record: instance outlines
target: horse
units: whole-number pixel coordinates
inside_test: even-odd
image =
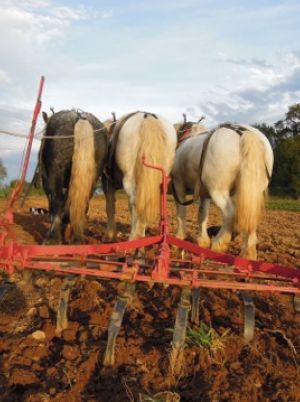
[[[185,239],[185,217],[186,213],[185,202],[186,194],[193,194],[194,198],[200,198],[198,217],[199,226],[198,245],[204,247],[211,247],[214,251],[226,252],[232,237],[233,230],[235,229],[242,234],[242,245],[240,255],[253,260],[257,258],[256,246],[257,242],[256,232],[264,205],[265,196],[272,172],[273,166],[273,152],[267,137],[257,129],[251,126],[225,123],[210,131],[206,131],[197,136],[188,138],[178,146],[171,175],[176,203],[177,217],[177,236]],[[211,242],[207,232],[208,212],[211,199],[221,211],[223,216],[223,225]]]
[[[183,112],[183,121],[174,124],[174,127],[176,131],[177,135],[178,142],[177,147],[184,140],[189,137],[198,135],[208,131],[208,129],[199,122],[202,122],[205,118],[205,116],[201,116],[198,120],[197,122],[187,121],[185,112],[184,114]]]
[[[123,187],[128,197],[131,222],[130,240],[145,236],[146,226],[156,221],[159,214],[160,202],[160,186],[162,179],[160,172],[144,165],[142,160],[143,156],[148,164],[160,166],[169,174],[174,160],[177,140],[174,126],[163,118],[154,114],[145,112],[136,112],[121,117],[114,126],[110,138],[108,160],[105,172],[102,176],[103,189],[106,199],[106,209],[108,221],[106,237],[110,242],[116,238],[115,209],[115,192]]]
[[[108,137],[106,128],[93,114],[74,110],[62,110],[48,117],[47,113],[43,112],[44,121],[46,125],[39,153],[38,173],[49,202],[49,210],[51,222],[51,226],[46,236],[45,243],[52,244],[65,242],[65,231],[69,222],[71,227],[71,243],[82,243],[84,239],[84,228],[89,201],[93,194],[97,180],[101,176],[108,151]]]

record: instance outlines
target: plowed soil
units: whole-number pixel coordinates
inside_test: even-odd
[[[78,278],[70,294],[69,311],[69,327],[58,336],[55,330],[56,309],[63,278],[39,273],[33,276],[33,288],[27,286],[23,276],[15,274],[16,285],[1,304],[0,318],[0,402],[61,402],[78,402],[175,401],[175,391],[183,402],[300,402],[300,314],[295,314],[291,295],[252,293],[256,311],[256,324],[254,340],[247,344],[243,337],[243,318],[241,297],[237,292],[220,290],[201,290],[200,320],[219,334],[217,343],[211,349],[187,344],[179,372],[174,374],[170,368],[169,360],[172,335],[181,290],[174,287],[138,285],[135,298],[126,311],[116,346],[116,361],[114,367],[108,369],[103,366],[103,354],[106,346],[107,328],[115,300],[121,285],[113,281],[98,281]],[[300,213],[267,210],[258,232],[258,259],[300,268]],[[16,207],[14,230],[23,243],[41,244],[49,227],[49,216],[30,214],[29,207],[48,207],[45,197],[30,197],[22,208]],[[104,199],[100,197],[93,199],[90,206],[86,237],[88,243],[101,242],[104,237],[106,217]],[[118,240],[127,240],[129,231],[129,218],[126,197],[120,194],[117,204]],[[189,207],[188,220],[189,240],[195,241],[197,234],[196,224],[197,206]],[[210,214],[210,225],[219,225],[221,221],[219,212],[212,206]],[[169,205],[171,232],[175,232],[175,204],[170,200]],[[239,237],[232,242],[230,253],[239,254]],[[156,233],[156,228],[150,228],[150,233]],[[164,397],[157,395],[165,390]]]

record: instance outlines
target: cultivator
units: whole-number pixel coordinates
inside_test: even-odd
[[[161,171],[162,177],[160,233],[157,235],[119,243],[84,245],[24,245],[19,243],[12,229],[13,219],[13,205],[22,188],[27,169],[36,122],[41,105],[41,96],[44,80],[42,78],[23,165],[21,181],[9,200],[5,214],[0,222],[0,268],[10,274],[16,271],[31,270],[55,272],[66,276],[61,292],[57,318],[57,331],[61,332],[67,325],[67,307],[70,290],[77,275],[102,279],[116,279],[125,283],[125,290],[116,300],[108,330],[108,341],[104,359],[104,365],[114,365],[114,348],[126,308],[134,296],[137,282],[156,283],[179,286],[182,291],[173,334],[171,362],[174,366],[183,350],[188,317],[191,309],[191,320],[195,323],[199,322],[199,301],[202,288],[227,289],[240,292],[243,300],[245,321],[244,336],[248,341],[253,337],[254,327],[254,305],[250,295],[251,291],[288,293],[294,295],[295,309],[300,310],[300,271],[294,268],[258,261],[250,261],[240,257],[218,253],[172,236],[168,231],[167,208],[167,196],[168,178],[162,168],[150,165],[144,160],[146,167]],[[176,259],[174,249],[183,250],[182,257]]]

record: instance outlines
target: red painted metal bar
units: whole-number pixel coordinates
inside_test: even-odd
[[[170,244],[183,249],[192,253],[195,255],[200,257],[199,261],[200,263],[200,259],[210,259],[215,262],[219,262],[233,266],[239,272],[252,272],[257,271],[270,274],[277,275],[284,277],[288,279],[292,279],[296,283],[300,283],[300,270],[293,268],[271,263],[259,261],[254,261],[250,260],[237,256],[226,254],[216,252],[209,249],[202,248],[195,244],[181,240],[173,236],[168,235],[167,239]]]
[[[169,277],[170,269],[170,249],[167,240],[168,230],[167,207],[167,194],[168,184],[169,178],[163,168],[146,162],[145,157],[142,157],[143,163],[146,167],[160,171],[162,176],[161,192],[160,219],[160,228],[163,238],[158,251],[156,259],[156,264],[152,272],[152,279],[155,281],[167,281]]]
[[[144,156],[143,155],[142,160],[143,163],[146,167],[160,171],[162,175],[161,194],[160,219],[160,224],[161,232],[164,236],[168,234],[168,229],[167,208],[167,194],[169,179],[165,171],[162,167],[151,164],[147,162],[146,161]]]
[[[300,294],[300,287],[295,285],[292,280],[283,282],[279,285],[273,283],[284,281],[283,278],[278,278],[270,276],[262,278],[249,276],[245,273],[240,273],[239,281],[211,279],[211,275],[223,278],[231,273],[205,270],[205,272],[194,269],[184,270],[184,268],[174,272],[171,268],[169,277],[159,278],[153,278],[153,273],[148,274],[140,272],[142,267],[138,260],[132,262],[130,266],[126,262],[120,262],[92,259],[93,268],[87,267],[91,262],[89,259],[85,260],[67,261],[69,262],[56,260],[49,257],[50,262],[28,259],[22,262],[14,259],[15,268],[37,270],[49,271],[61,274],[75,274],[83,276],[91,276],[106,279],[114,279],[131,281],[150,282],[157,282],[172,285],[220,289],[247,290],[275,292],[280,292]],[[262,281],[267,281],[267,283],[261,283],[253,282],[253,279]],[[206,279],[207,275],[210,275],[210,279]],[[203,278],[198,277],[202,274]]]
[[[28,167],[32,146],[38,116],[40,112],[42,103],[41,98],[43,90],[45,79],[43,75],[40,80],[37,98],[33,114],[32,122],[30,131],[28,137],[28,141],[22,168],[20,180],[17,182],[16,186],[12,192],[6,208],[7,213],[6,217],[10,223],[12,223],[13,215],[11,212],[11,210],[15,202],[23,187]]]

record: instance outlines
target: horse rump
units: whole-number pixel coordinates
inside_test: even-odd
[[[43,186],[49,201],[49,209],[51,217],[51,226],[47,236],[46,242],[54,243],[63,241],[65,228],[69,222],[71,226],[71,243],[83,242],[83,232],[89,201],[93,193],[96,182],[102,172],[107,152],[107,131],[100,121],[90,113],[79,112],[74,110],[66,111],[65,110],[53,114],[50,118],[46,118],[45,136],[42,142],[39,157],[39,163]]]

